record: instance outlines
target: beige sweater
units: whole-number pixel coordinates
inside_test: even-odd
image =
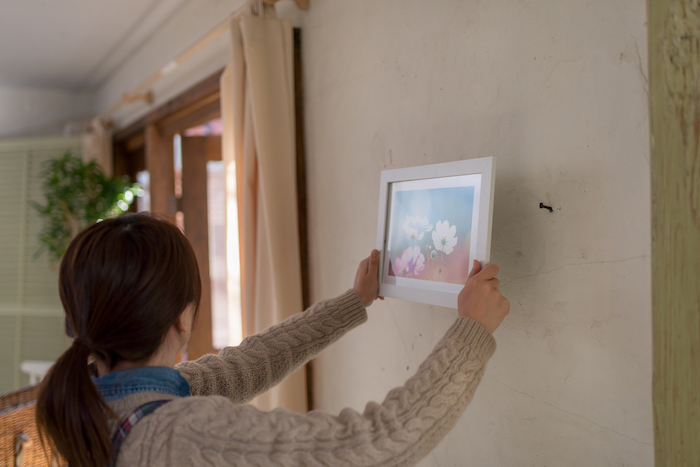
[[[179,398],[155,392],[141,392],[109,403],[122,420],[137,407],[151,400],[174,399],[140,421],[124,441],[117,460],[117,466],[396,466],[413,465],[431,451],[455,424],[471,399],[484,372],[486,362],[495,350],[495,340],[483,326],[469,318],[458,318],[417,371],[403,386],[390,390],[383,403],[368,402],[363,414],[346,408],[337,416],[315,411],[302,415],[279,409],[265,413],[245,403],[277,383],[345,333],[367,319],[365,308],[355,292],[350,290],[338,298],[322,302],[276,326],[243,341],[241,346],[223,349],[218,356],[211,355],[175,366],[190,383],[192,397]]]

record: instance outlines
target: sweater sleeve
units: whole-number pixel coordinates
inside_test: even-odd
[[[258,334],[246,338],[239,346],[223,348],[218,355],[207,355],[196,360],[181,363],[175,366],[190,384],[191,395],[221,395],[238,404],[247,402],[279,382],[347,332],[367,320],[367,312],[358,295],[351,289],[337,298],[319,302],[308,309]]]
[[[167,404],[141,427],[144,437],[134,441],[137,446],[128,449],[135,465],[290,466],[411,466],[426,456],[454,426],[474,394],[484,372],[487,361],[495,350],[495,340],[481,324],[468,318],[458,318],[419,369],[403,386],[391,390],[382,403],[368,403],[363,413],[346,408],[336,416],[317,411],[302,415],[279,409],[269,412],[262,412],[249,405],[234,407],[228,400],[218,397],[186,398]]]

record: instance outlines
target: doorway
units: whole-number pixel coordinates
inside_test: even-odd
[[[208,215],[208,235],[194,232],[203,222],[188,228],[187,214],[182,209],[195,211],[190,218],[210,209],[218,203],[213,197],[205,197],[208,207],[203,207],[201,187],[213,188],[218,182],[213,179],[215,168],[206,169],[207,185],[202,184],[203,174],[189,174],[189,164],[199,164],[200,169],[203,159],[209,168],[216,164],[215,155],[201,155],[222,150],[211,148],[217,143],[185,139],[191,137],[212,135],[193,132],[202,125],[212,127],[220,116],[220,94],[219,83],[222,70],[214,74],[138,121],[114,135],[114,174],[127,175],[134,181],[139,172],[147,187],[148,205],[145,209],[158,213],[174,222],[181,216],[180,224],[193,245],[199,239],[208,239],[206,248],[200,245],[198,256],[203,282],[205,278],[212,292],[208,307],[200,309],[191,344],[183,358],[191,360],[216,350],[220,325],[216,310],[218,300],[215,289],[221,281],[216,271],[218,267],[212,259],[212,234],[221,229],[209,222],[216,216]],[[307,308],[310,304],[306,202],[304,127],[304,101],[301,54],[301,31],[294,29],[294,70],[297,189],[303,306]],[[237,345],[236,323],[241,321],[240,304],[240,280],[231,275],[234,268],[228,266],[228,277],[224,280],[227,286],[228,345]],[[176,135],[180,135],[182,147],[183,175],[198,177],[199,182],[192,182],[193,189],[188,191],[184,177],[180,179],[178,190],[182,189],[181,196],[176,195],[175,159]],[[308,408],[314,408],[312,389],[313,368],[309,362],[307,368]],[[189,195],[200,197],[200,201],[188,200]],[[208,269],[201,266],[203,261],[209,261]],[[234,286],[232,294],[232,283],[238,286],[238,296]],[[190,161],[189,155],[200,152]],[[225,254],[232,255],[232,247]],[[229,228],[229,246],[232,232]],[[234,310],[231,303],[238,304]]]
[[[181,360],[193,360],[229,345],[237,345],[241,339],[240,309],[230,309],[241,300],[229,300],[230,284],[237,284],[240,280],[227,281],[224,193],[224,183],[222,166],[219,82],[220,71],[200,83],[138,122],[114,136],[115,174],[136,180],[144,186],[145,195],[135,205],[134,210],[149,211],[178,225],[191,243],[198,261],[202,283],[202,297],[191,340],[181,355]]]

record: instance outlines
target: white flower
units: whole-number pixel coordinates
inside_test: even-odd
[[[445,252],[443,254],[450,254],[453,250],[457,242],[456,231],[456,226],[454,225],[450,226],[447,220],[443,221],[438,221],[432,234],[432,237],[436,250]]]
[[[409,237],[412,241],[423,239],[424,233],[432,230],[433,226],[428,223],[428,218],[422,218],[418,215],[412,217],[406,216],[406,220],[403,225],[403,229],[405,230]]]

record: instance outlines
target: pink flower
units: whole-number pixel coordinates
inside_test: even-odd
[[[396,257],[394,260],[394,270],[396,275],[413,276],[417,274],[425,268],[425,258],[418,246],[413,246],[405,249],[400,257]]]

